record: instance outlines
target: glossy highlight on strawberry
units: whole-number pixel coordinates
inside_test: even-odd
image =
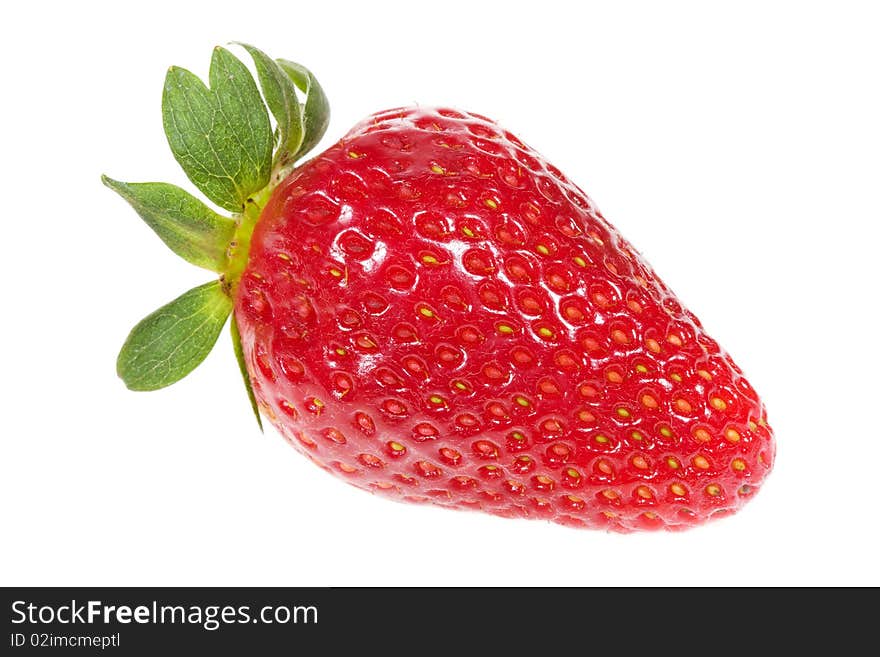
[[[581,190],[518,138],[483,116],[446,108],[400,108],[371,115],[325,152],[297,165],[299,145],[317,140],[308,126],[327,126],[323,93],[307,70],[279,59],[278,71],[307,71],[295,86],[307,99],[297,105],[298,126],[276,127],[276,148],[266,182],[241,196],[239,212],[213,232],[224,253],[198,251],[200,264],[219,262],[220,280],[203,304],[216,332],[233,308],[233,338],[253,403],[294,447],[324,469],[358,487],[393,499],[617,531],[686,528],[736,511],[755,494],[772,467],[776,448],[763,405],[736,365]],[[142,348],[138,325],[120,355],[120,374],[133,388],[159,387],[190,365],[168,366],[171,354],[152,356]],[[258,65],[263,94],[279,126],[292,116],[273,93],[270,59],[248,46]],[[166,333],[168,306],[141,333]],[[176,247],[143,213],[144,202],[127,198],[170,246]],[[142,372],[148,367],[173,373],[153,381]]]

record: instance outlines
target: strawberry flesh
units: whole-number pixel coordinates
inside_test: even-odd
[[[381,112],[363,121],[338,143],[298,168],[275,189],[253,232],[248,262],[235,293],[235,312],[248,369],[260,407],[292,445],[324,468],[359,487],[400,500],[619,531],[686,528],[735,511],[752,497],[772,467],[775,448],[763,405],[739,369],[581,190],[520,140],[483,117],[453,110],[413,108]]]

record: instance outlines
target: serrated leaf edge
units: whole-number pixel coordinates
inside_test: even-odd
[[[168,70],[163,88],[162,105],[163,124],[168,143],[176,160],[192,183],[215,204],[231,212],[240,212],[247,198],[270,183],[273,142],[268,112],[251,73],[232,53],[218,46],[214,50],[209,71],[210,88],[197,76],[185,68],[172,66]],[[243,85],[243,95],[225,94],[227,80],[236,79],[236,75],[228,71],[229,66],[234,66]],[[244,112],[230,112],[236,104],[248,106]],[[232,134],[221,140],[224,128],[228,128]],[[255,126],[253,113],[258,114],[260,126]],[[245,128],[251,139],[242,141]]]

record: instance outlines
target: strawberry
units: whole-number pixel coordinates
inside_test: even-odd
[[[520,140],[481,115],[449,109],[405,108],[374,113],[320,155],[299,165],[300,158],[322,136],[329,114],[322,90],[308,70],[245,46],[253,57],[266,105],[245,67],[224,49],[215,49],[209,90],[187,71],[170,70],[163,107],[169,143],[190,179],[214,202],[234,214],[226,219],[172,185],[105,182],[123,195],[174,251],[222,276],[187,293],[136,326],[121,352],[117,369],[130,388],[151,389],[170,384],[192,370],[211,349],[231,309],[233,339],[252,402],[290,443],[322,468],[359,487],[394,499],[619,531],[686,528],[737,510],[753,496],[771,469],[776,448],[763,405],[734,362],[577,186]],[[218,111],[231,118],[210,141]],[[272,136],[266,104],[277,122]]]

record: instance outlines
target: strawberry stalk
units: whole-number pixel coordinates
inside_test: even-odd
[[[233,308],[232,297],[247,262],[251,233],[272,190],[321,139],[329,123],[329,105],[321,87],[309,70],[294,62],[273,59],[252,45],[240,44],[252,56],[260,88],[245,65],[230,52],[218,46],[212,55],[208,86],[188,70],[172,66],[166,75],[162,103],[163,124],[170,148],[187,177],[207,199],[230,215],[224,216],[178,186],[165,183],[125,183],[102,175],[104,184],[120,194],[173,252],[192,264],[219,274],[219,279],[193,288],[143,319],[132,330],[119,353],[116,372],[132,390],[154,390],[173,384],[194,370],[210,352]],[[256,421],[261,420],[243,357],[235,320],[230,324],[233,345]]]

